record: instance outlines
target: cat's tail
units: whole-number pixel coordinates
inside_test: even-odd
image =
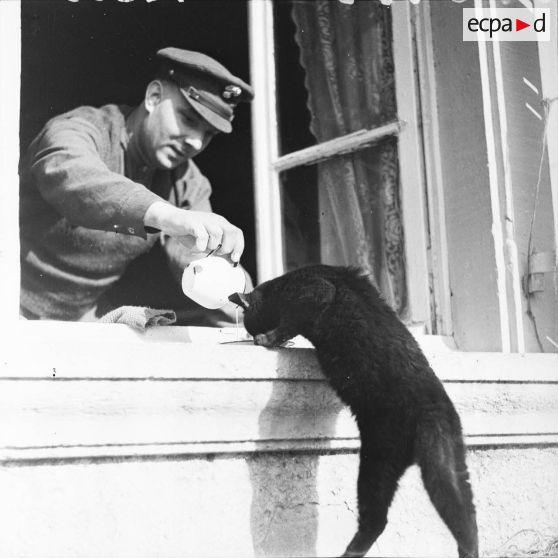
[[[465,449],[459,419],[451,404],[445,416],[426,419],[419,423],[415,449],[416,460],[420,468],[424,485],[434,506],[456,540],[460,558],[478,558],[478,539],[475,508],[465,457]]]

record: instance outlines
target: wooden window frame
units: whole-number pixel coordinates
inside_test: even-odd
[[[480,90],[477,117],[483,130],[482,141],[486,142],[486,166],[479,162],[479,180],[485,183],[491,222],[483,224],[487,231],[487,243],[491,251],[491,264],[495,277],[493,282],[495,306],[492,316],[494,323],[494,339],[489,350],[525,353],[527,341],[525,323],[525,302],[522,291],[523,271],[519,255],[513,224],[505,215],[514,215],[514,204],[508,142],[509,138],[505,101],[508,91],[501,59],[502,42],[478,42],[475,46],[477,51],[478,79]],[[436,37],[432,30],[431,12],[435,12],[439,4],[425,0],[416,7],[415,14],[421,97],[422,126],[429,216],[429,224],[434,304],[441,302],[446,311],[435,306],[435,315],[440,331],[454,336],[458,345],[466,350],[476,350],[479,335],[467,346],[475,316],[469,316],[465,324],[457,308],[451,308],[452,296],[455,292],[455,280],[460,270],[452,269],[454,283],[450,284],[450,263],[452,252],[456,254],[456,245],[448,247],[452,207],[448,207],[447,194],[459,181],[460,167],[442,170],[447,153],[460,148],[455,146],[448,148],[447,132],[441,123],[452,108],[440,103],[447,76],[434,45]],[[558,102],[549,115],[547,140],[550,165],[550,177],[553,208],[555,245],[558,246]],[[555,41],[538,43],[543,95],[548,100],[558,95],[558,78],[553,70],[558,59],[558,47]],[[474,8],[497,8],[496,0],[474,0]],[[524,0],[525,8],[548,7],[546,0]],[[459,7],[455,6],[456,16],[451,23],[461,25]],[[557,20],[553,17],[551,33],[556,36]],[[466,285],[472,296],[479,284]],[[460,71],[474,73],[472,68],[463,67]]]
[[[550,178],[555,228],[556,265],[558,266],[558,75],[556,68],[558,57],[558,10],[554,18],[550,23],[551,27],[550,34],[556,40],[538,43],[541,71],[543,97],[550,100],[547,133],[547,141],[548,159],[550,167]],[[548,7],[548,0],[533,0],[535,9]]]

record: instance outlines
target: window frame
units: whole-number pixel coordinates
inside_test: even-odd
[[[393,34],[393,51],[398,112],[397,121],[381,129],[361,131],[281,156],[278,151],[278,132],[274,53],[273,0],[251,3],[249,11],[253,80],[262,85],[255,100],[255,111],[268,116],[266,120],[256,117],[253,121],[257,243],[259,280],[267,280],[284,272],[279,172],[306,164],[311,164],[335,154],[357,150],[366,145],[369,138],[381,139],[383,133],[397,136],[400,176],[400,190],[409,306],[406,321],[423,329],[426,333],[451,336],[471,325],[470,320],[460,324],[452,306],[452,289],[448,239],[446,196],[452,177],[442,171],[444,152],[442,119],[437,97],[440,77],[434,63],[435,58],[429,0],[415,5],[407,1],[391,3]],[[506,161],[507,143],[504,100],[505,90],[499,56],[499,43],[479,43],[477,47],[482,95],[482,125],[488,162],[486,177],[481,177],[490,189],[489,200],[492,221],[493,265],[496,271],[495,289],[498,330],[491,338],[500,351],[525,353],[526,333],[523,316],[522,273],[513,232],[504,216],[513,211],[513,197]],[[558,247],[558,166],[555,155],[558,149],[558,112],[551,109],[548,138],[555,240]],[[557,46],[553,43],[539,43],[539,61],[543,78],[543,91],[546,98],[557,97],[558,80],[552,71],[544,72],[558,59]],[[538,7],[545,7],[545,0],[533,0]],[[478,8],[484,0],[474,0]],[[493,7],[496,0],[486,0]],[[265,52],[265,64],[260,63]]]
[[[506,99],[511,91],[501,59],[503,43],[497,42],[472,44],[476,50],[475,67],[464,67],[452,58],[453,64],[477,84],[479,101],[472,112],[452,122],[455,127],[467,120],[476,120],[482,130],[479,141],[486,142],[486,165],[479,160],[475,187],[478,195],[480,184],[487,193],[486,205],[490,214],[488,223],[470,218],[470,227],[482,227],[490,254],[482,261],[483,269],[478,271],[471,284],[467,284],[467,278],[458,276],[465,270],[458,266],[449,270],[455,255],[469,241],[464,235],[460,246],[452,245],[449,232],[454,225],[452,221],[456,207],[447,195],[460,184],[458,164],[448,170],[445,159],[452,150],[459,150],[459,145],[451,145],[451,135],[448,131],[447,114],[454,109],[443,97],[447,82],[453,77],[446,74],[440,42],[440,20],[435,20],[441,4],[423,0],[416,11],[423,128],[432,254],[434,264],[439,253],[447,280],[447,289],[434,289],[435,295],[446,297],[448,314],[454,321],[442,330],[453,336],[461,350],[494,350],[505,353],[528,351],[529,335],[522,284],[525,271],[519,247],[523,238],[514,228],[514,198],[517,194],[512,187],[512,182],[519,183],[510,166],[508,116],[506,112]],[[558,182],[556,158],[558,149],[558,106],[549,115],[547,136],[550,165],[550,189],[553,205],[555,246],[558,246]],[[541,73],[543,96],[547,98],[557,97],[558,79],[548,68],[554,68],[558,59],[558,44],[538,42],[539,57],[537,62]],[[489,317],[493,324],[493,331],[489,332],[490,341],[482,337],[482,327],[474,327],[482,321],[475,312],[464,315],[462,311],[464,305],[477,309],[480,305],[475,299],[482,273],[486,274],[485,287],[495,291],[489,301],[495,307]],[[459,5],[455,4],[453,17],[444,19],[443,25],[461,26]],[[497,8],[501,0],[474,0],[474,8]],[[519,0],[527,8],[548,7],[545,0]],[[467,302],[456,303],[456,289],[467,292]],[[556,36],[557,19],[553,17],[551,32]],[[478,343],[491,345],[489,349],[480,349]],[[453,90],[455,96],[454,105],[461,101]],[[459,208],[461,213],[466,211],[468,205]],[[466,50],[451,52],[450,57]],[[433,278],[434,285],[437,278],[438,269]],[[457,218],[465,221],[463,213]],[[490,280],[487,271],[494,275]],[[470,197],[476,196],[472,189]]]
[[[555,37],[555,41],[542,42],[538,43],[543,95],[545,99],[553,99],[548,116],[547,145],[551,187],[555,228],[555,235],[556,263],[558,267],[558,74],[555,69],[558,62],[558,8],[551,23],[550,35]],[[535,9],[548,7],[548,0],[533,0]]]

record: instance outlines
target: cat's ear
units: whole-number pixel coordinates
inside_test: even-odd
[[[299,302],[303,305],[309,305],[323,310],[331,304],[335,300],[336,289],[334,285],[326,279],[321,278],[317,278],[304,286],[304,291],[300,293]]]
[[[247,310],[250,306],[248,298],[246,294],[238,292],[233,294],[228,297],[229,301],[234,303],[235,304],[236,304],[245,310]]]

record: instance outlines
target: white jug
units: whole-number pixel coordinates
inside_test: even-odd
[[[235,267],[226,259],[214,256],[209,256],[191,262],[183,272],[182,281],[182,289],[185,295],[202,306],[209,309],[217,309],[226,305],[231,294],[244,291],[246,283],[246,277],[244,271],[239,267]]]

